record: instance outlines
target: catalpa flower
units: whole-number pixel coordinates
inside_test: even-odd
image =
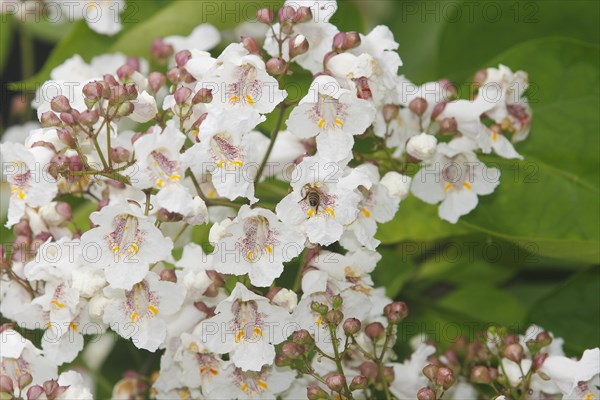
[[[238,283],[229,297],[217,305],[215,312],[215,316],[202,322],[200,328],[202,339],[208,349],[213,352],[219,354],[229,353],[231,359],[236,366],[244,371],[260,371],[265,364],[272,364],[275,356],[275,345],[285,340],[293,331],[294,326],[291,325],[291,317],[285,309],[270,304],[268,299],[250,292],[242,283]]]
[[[473,147],[468,147],[468,141],[454,141],[449,144],[443,143],[438,145],[437,153],[432,160],[426,162],[413,179],[411,190],[416,197],[430,204],[441,203],[438,211],[440,218],[456,224],[460,216],[467,214],[475,208],[478,202],[478,195],[484,195],[491,194],[499,183],[500,171],[495,168],[489,168],[479,161],[472,151]]]
[[[221,64],[219,68],[203,80],[209,88],[216,87],[213,91],[213,100],[212,105],[226,107],[239,107],[254,110],[259,113],[264,114],[272,112],[276,106],[284,100],[287,95],[286,90],[280,90],[278,81],[267,73],[265,63],[259,56],[251,54],[240,44],[232,44],[226,48],[217,60]]]
[[[336,79],[326,76],[319,76],[312,84],[307,96],[302,99],[299,104],[292,112],[287,122],[288,129],[299,138],[308,138],[316,136],[317,146],[320,155],[325,159],[331,161],[341,161],[350,155],[354,142],[353,136],[363,134],[373,121],[375,116],[375,110],[369,102],[358,98],[351,91],[341,88]]]
[[[300,254],[304,247],[304,236],[298,231],[280,222],[276,215],[267,209],[257,208],[251,209],[248,205],[243,205],[235,219],[220,226],[216,223],[211,230],[215,247],[213,258],[214,267],[216,271],[226,274],[241,275],[248,274],[252,285],[259,287],[266,287],[271,285],[275,279],[279,277],[283,271],[283,263],[291,260]]]
[[[25,213],[26,206],[37,208],[50,203],[58,191],[56,181],[47,171],[49,161],[53,157],[53,152],[43,146],[39,146],[28,149],[23,144],[13,143],[3,143],[0,147],[0,153],[2,157],[2,169],[11,187],[11,195],[8,210],[8,219],[5,226],[10,227],[17,223]]]
[[[172,184],[179,184],[183,177],[183,171],[180,162],[180,151],[186,139],[184,134],[177,129],[171,120],[163,132],[159,126],[153,127],[150,133],[148,133],[136,140],[133,146],[137,160],[136,165],[129,168],[127,173],[130,175],[133,186],[141,189],[152,188],[160,189]]]
[[[215,26],[207,23],[198,25],[188,36],[169,36],[164,38],[164,42],[165,42],[171,45],[176,53],[183,50],[210,51],[221,42],[221,35]]]
[[[170,238],[165,238],[159,229],[155,227],[152,219],[144,215],[142,210],[137,206],[118,203],[103,208],[101,211],[92,213],[89,219],[98,226],[82,234],[81,241],[84,261],[92,262],[100,268],[104,269],[106,279],[113,288],[129,290],[146,276],[150,264],[170,258],[173,244]]]
[[[291,185],[293,189],[276,207],[276,212],[279,218],[286,224],[300,227],[305,233],[311,242],[323,245],[328,245],[340,239],[346,225],[352,223],[356,218],[359,211],[358,207],[361,197],[356,189],[361,185],[368,189],[372,185],[366,176],[355,170],[349,169],[345,172],[337,163],[329,162],[316,156],[305,158],[301,163],[297,165]]]
[[[200,175],[207,173],[211,174],[213,184],[218,195],[233,200],[239,197],[245,197],[256,203],[257,199],[254,196],[254,177],[259,162],[253,142],[247,139],[247,134],[257,125],[266,119],[251,110],[237,110],[215,109],[210,112],[201,126],[198,136],[199,142],[185,152],[183,158],[183,163],[186,167],[190,167],[195,174]]]
[[[123,338],[132,340],[136,347],[145,349],[153,352],[164,343],[167,331],[166,323],[163,317],[171,315],[178,311],[182,304],[185,295],[180,285],[166,281],[160,281],[157,274],[149,272],[143,280],[135,284],[131,290],[114,289],[110,287],[105,289],[105,294],[110,300],[104,311],[103,320]]]
[[[296,373],[288,368],[281,368],[274,365],[266,365],[257,371],[246,371],[230,363],[223,373],[216,378],[214,383],[210,387],[210,391],[206,394],[207,398],[232,399],[270,399],[275,400],[278,394],[287,390],[295,379]]]

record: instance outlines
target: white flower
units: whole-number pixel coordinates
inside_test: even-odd
[[[262,114],[269,113],[288,96],[286,90],[280,90],[278,81],[267,73],[265,63],[259,56],[251,54],[240,44],[232,44],[226,48],[218,59],[221,65],[207,77],[203,79],[204,86],[212,89],[213,99],[211,105],[215,107],[239,108],[250,109]]]
[[[62,6],[65,13],[71,18],[79,19],[84,18],[91,29],[98,33],[106,35],[113,35],[121,31],[122,27],[120,19],[120,13],[124,10],[126,5],[124,0],[84,0],[80,2],[70,2],[66,0],[58,0],[58,3]]]
[[[230,363],[223,373],[218,376],[210,387],[210,391],[206,394],[206,398],[215,399],[270,399],[275,400],[278,394],[288,389],[291,385],[295,378],[296,373],[288,368],[280,368],[276,366],[264,366],[257,371],[246,371]]]
[[[260,371],[265,364],[272,364],[275,356],[274,345],[281,343],[294,331],[290,316],[285,309],[270,304],[269,300],[253,293],[239,282],[234,289],[229,297],[217,305],[215,316],[201,323],[201,329],[202,339],[208,349],[219,354],[229,353],[231,359],[235,365],[245,371]]]
[[[332,161],[341,161],[350,155],[354,142],[353,136],[364,133],[374,120],[375,110],[369,102],[358,98],[351,91],[341,88],[335,79],[325,76],[319,76],[311,85],[309,92],[292,112],[287,122],[288,129],[300,138],[308,138],[317,136],[317,146],[319,153],[324,159]]]
[[[298,303],[298,297],[296,293],[292,290],[285,288],[281,288],[275,295],[272,299],[272,303],[278,306],[285,308],[289,313],[293,312]]]
[[[53,153],[45,147],[35,147],[27,150],[23,144],[11,143],[2,143],[0,147],[0,153],[2,157],[2,169],[11,187],[11,194],[8,212],[8,219],[5,227],[10,227],[17,223],[24,214],[26,205],[36,208],[50,203],[58,191],[56,181],[47,171],[48,165]]]
[[[502,374],[506,373],[506,377],[509,382],[512,387],[517,387],[521,384],[521,380],[525,377],[531,368],[533,363],[531,359],[525,359],[521,360],[520,364],[506,358],[502,358],[501,362],[503,367],[499,369]]]
[[[131,338],[136,347],[145,349],[153,352],[162,345],[166,336],[167,327],[163,317],[171,315],[178,311],[184,299],[184,294],[180,285],[166,281],[160,281],[157,274],[150,272],[142,281],[134,285],[131,290],[125,290],[106,288],[105,293],[111,300],[104,310],[104,321],[121,336],[127,339]]]
[[[410,138],[406,146],[407,153],[416,159],[424,161],[432,158],[436,151],[437,144],[437,140],[435,136],[426,134],[425,132]]]
[[[141,189],[148,188],[155,188],[160,189],[171,184],[179,184],[183,177],[183,170],[179,160],[180,158],[180,150],[185,142],[185,135],[175,128],[173,123],[169,123],[163,132],[158,126],[153,128],[151,132],[140,137],[134,144],[134,149],[137,161],[136,164],[128,169],[127,174],[131,176],[132,184],[136,187]]]
[[[380,181],[380,184],[386,187],[391,195],[403,200],[407,197],[410,192],[410,187],[412,180],[411,178],[401,174],[394,171],[389,171],[391,172],[386,173]]]
[[[488,168],[476,158],[475,154],[465,147],[460,148],[452,147],[460,144],[456,142],[448,144],[439,144],[436,155],[421,168],[413,180],[411,190],[416,197],[430,204],[441,203],[438,211],[440,218],[456,224],[460,216],[467,214],[475,208],[478,202],[478,195],[484,195],[491,194],[499,183],[500,171],[495,168]]]
[[[209,51],[219,44],[221,40],[221,34],[212,24],[199,24],[187,37],[183,36],[169,36],[164,38],[165,42],[171,45],[176,53],[183,50]]]
[[[61,395],[58,399],[70,400],[68,399],[89,400],[93,400],[92,390],[87,386],[82,375],[75,371],[67,371],[62,373],[61,373],[58,379],[58,385],[68,387]]]
[[[226,228],[220,239],[215,245],[213,256],[215,271],[226,274],[241,275],[248,274],[252,285],[259,287],[266,287],[271,285],[275,279],[279,277],[283,271],[283,263],[289,261],[299,255],[304,247],[304,236],[298,231],[280,222],[275,214],[267,209],[257,208],[252,209],[245,204],[239,211],[238,215]]]
[[[128,117],[134,121],[140,123],[144,123],[149,121],[153,119],[157,114],[158,110],[155,98],[146,91],[144,91],[138,95],[137,99],[133,102],[134,106],[134,111]]]
[[[72,271],[72,287],[78,291],[80,296],[86,298],[91,298],[107,285],[107,283],[101,270],[98,269],[91,266],[82,266]]]
[[[393,364],[394,373],[395,377],[390,386],[390,391],[399,399],[405,399],[414,398],[419,389],[427,385],[428,381],[424,374],[423,375],[422,370],[428,363],[428,357],[435,353],[435,347],[424,344],[420,344],[415,350],[410,359],[401,364]]]
[[[213,184],[218,194],[231,200],[241,197],[249,198],[252,203],[258,201],[254,196],[254,176],[257,171],[259,161],[255,149],[255,144],[249,139],[247,134],[257,125],[266,119],[253,111],[216,109],[211,111],[206,119],[202,124],[198,136],[199,142],[185,152],[182,161],[186,167],[191,167],[193,172],[198,175],[211,174]]]
[[[579,382],[587,382],[600,373],[600,348],[596,348],[585,350],[579,362],[563,356],[548,356],[538,371],[551,379],[558,387],[564,395],[571,394],[576,388]]]
[[[113,288],[125,289],[129,290],[146,276],[150,264],[163,260],[169,259],[173,244],[170,238],[165,238],[159,229],[154,226],[154,221],[148,217],[144,216],[142,210],[136,206],[120,204],[116,203],[103,208],[101,211],[92,213],[89,219],[98,226],[86,232],[81,237],[83,260],[92,263],[99,268],[104,269],[106,279]]]
[[[371,183],[364,174],[354,170],[345,171],[336,163],[328,162],[316,156],[306,158],[297,166],[291,183],[293,191],[280,201],[276,208],[277,215],[284,223],[301,227],[312,243],[318,243],[322,245],[328,245],[340,239],[345,226],[353,222],[356,218],[359,211],[358,207],[361,197],[356,190],[360,184],[368,189]]]

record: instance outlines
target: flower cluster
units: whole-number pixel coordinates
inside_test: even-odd
[[[401,203],[410,194],[439,207],[439,217],[453,223],[476,207],[479,195],[490,195],[499,184],[500,172],[479,162],[477,154],[494,152],[502,158],[521,158],[513,146],[529,134],[531,111],[526,100],[527,74],[501,66],[476,73],[473,98],[459,100],[452,84],[445,80],[416,85],[397,72],[402,63],[392,31],[379,25],[369,33],[341,32],[329,21],[337,6],[336,1],[294,0],[276,11],[261,8],[256,15],[265,35],[263,48],[251,36],[223,47],[218,55],[209,52],[221,42],[219,30],[202,24],[188,37],[156,38],[150,51],[152,62],[119,54],[97,56],[88,63],[76,55],[54,69],[34,100],[41,128],[32,130],[24,140],[1,144],[3,174],[11,186],[7,225],[16,235],[11,250],[1,253],[1,314],[19,326],[2,326],[1,398],[54,399],[92,398],[82,376],[74,371],[58,374],[58,368],[73,362],[84,349],[84,337],[112,331],[138,348],[161,353],[160,371],[129,372],[114,388],[113,398],[310,398],[404,398],[435,399],[456,386],[458,371],[455,358],[442,358],[420,373],[435,349],[422,343],[409,360],[400,363],[394,353],[398,324],[409,314],[406,304],[387,298],[384,288],[376,288],[370,275],[380,260],[377,226],[393,219]],[[598,350],[591,350],[577,363],[539,339],[532,346],[499,334],[500,341],[484,349],[489,358],[468,357],[471,379],[463,382],[471,391],[480,382],[509,397],[526,390],[585,398]],[[285,83],[307,71],[313,75],[305,97],[291,99]],[[42,340],[35,345],[17,332],[41,328]],[[373,152],[360,151],[363,143],[376,147]]]

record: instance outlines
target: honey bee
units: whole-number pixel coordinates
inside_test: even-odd
[[[321,203],[321,199],[320,192],[309,184],[306,184],[302,190],[303,198],[299,202],[307,200],[310,207],[314,208],[315,214],[318,213],[318,209]]]

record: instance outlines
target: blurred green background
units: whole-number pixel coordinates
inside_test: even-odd
[[[417,83],[448,77],[458,87],[460,97],[469,97],[469,81],[477,70],[502,64],[528,72],[531,86],[528,95],[533,110],[532,135],[516,149],[525,157],[525,161],[503,160],[489,155],[481,159],[502,170],[501,184],[493,195],[482,197],[477,209],[453,226],[437,218],[437,208],[410,198],[404,201],[395,220],[379,229],[383,259],[373,275],[377,283],[386,287],[389,296],[408,302],[412,315],[401,326],[399,345],[401,351],[406,338],[423,331],[444,344],[493,323],[504,324],[520,332],[533,322],[566,339],[568,353],[575,354],[600,344],[600,205],[599,78],[600,2],[594,1],[360,1],[338,0],[339,10],[332,20],[342,30],[360,30],[365,33],[378,24],[388,24],[395,35],[404,64],[400,72]],[[2,109],[5,128],[9,119],[7,101],[17,90],[34,88],[48,78],[50,70],[77,52],[87,60],[101,53],[119,51],[148,58],[149,45],[156,36],[188,35],[195,26],[205,21],[230,30],[254,14],[258,4],[275,7],[280,1],[221,2],[196,0],[176,1],[130,1],[124,16],[124,31],[111,38],[93,33],[83,21],[56,26],[46,23],[21,23],[3,15],[0,34],[0,62],[3,96]],[[35,75],[29,76],[23,65],[22,37],[31,37],[35,45]],[[109,367],[102,374],[111,377],[123,371]],[[9,234],[3,230],[4,244]],[[237,32],[229,31],[232,40]]]

